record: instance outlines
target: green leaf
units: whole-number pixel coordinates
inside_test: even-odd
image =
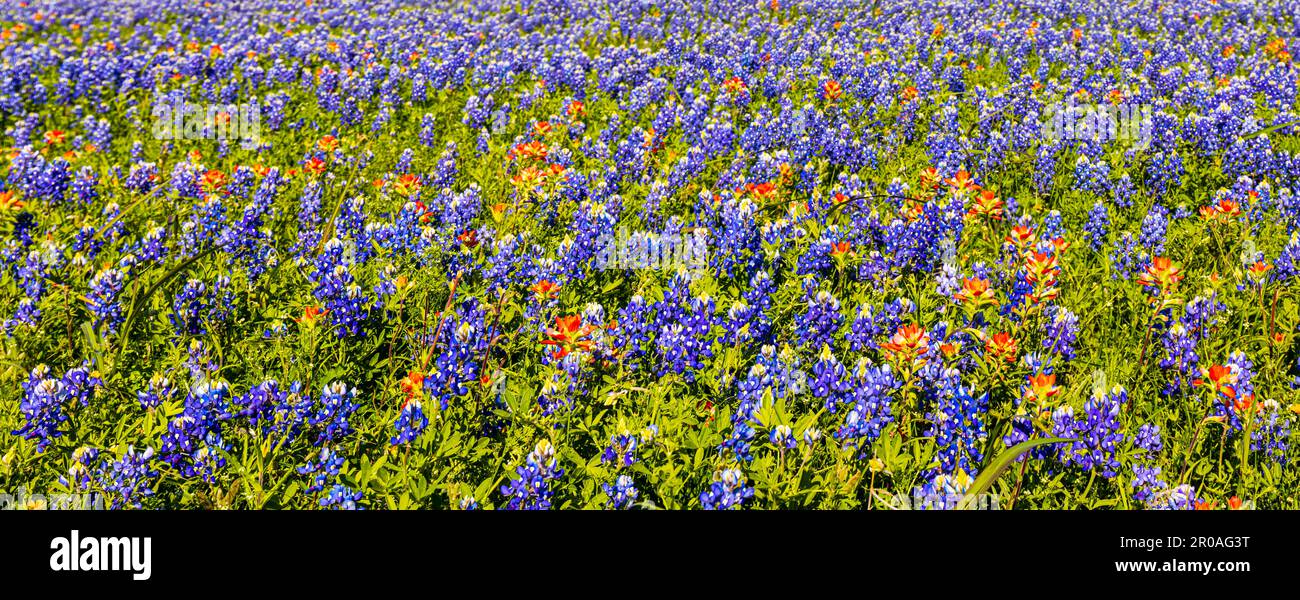
[[[291,482],[286,490],[281,497],[281,505],[287,505],[299,489],[299,484],[296,482]]]

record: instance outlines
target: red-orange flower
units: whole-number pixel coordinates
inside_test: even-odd
[[[974,217],[983,217],[995,220],[1000,220],[1003,218],[1004,204],[1002,200],[997,197],[996,193],[991,190],[984,190],[980,195],[976,197],[975,201],[968,210],[967,216]]]
[[[954,298],[958,301],[964,304],[969,304],[977,308],[987,304],[998,305],[994,291],[990,287],[988,279],[978,278],[963,278],[962,285],[962,289],[954,294]]]
[[[304,307],[303,316],[294,319],[298,324],[309,326],[313,326],[328,313],[328,309],[324,309],[314,306]]]
[[[25,202],[17,198],[16,192],[12,190],[0,192],[0,211],[14,211],[23,209],[25,206]]]
[[[794,167],[787,162],[782,162],[778,167],[780,178],[783,183],[789,182],[794,178],[795,174]]]
[[[742,92],[747,91],[747,85],[738,77],[731,77],[724,82],[723,87],[726,92],[733,95]]]
[[[544,279],[532,285],[528,288],[534,295],[540,299],[547,299],[555,297],[558,293],[560,286],[549,280]]]
[[[1005,238],[1005,241],[1022,250],[1034,241],[1034,229],[1030,226],[1021,224],[1015,226]]]
[[[756,199],[760,201],[766,201],[775,197],[777,192],[777,187],[771,182],[766,182],[759,184],[746,184],[744,191],[750,193]]]
[[[953,188],[956,193],[963,194],[968,191],[979,189],[979,187],[969,173],[965,170],[961,170],[954,176],[944,181]]]
[[[574,100],[567,105],[566,112],[570,117],[575,117],[582,116],[586,114],[585,104],[582,101]]]
[[[423,184],[417,175],[407,173],[396,180],[394,187],[395,191],[402,196],[408,196],[419,190]]]
[[[1267,262],[1261,261],[1257,261],[1246,269],[1252,277],[1257,281],[1262,280],[1268,271],[1272,270],[1273,266]]]
[[[44,140],[46,144],[55,145],[63,143],[66,137],[66,132],[59,130],[51,130],[44,133]]]
[[[529,166],[522,170],[511,179],[512,184],[531,190],[539,188],[545,183],[547,175],[544,171],[540,170],[534,166]]]
[[[935,167],[930,167],[921,171],[920,176],[920,187],[926,190],[931,190],[937,187],[941,182],[942,178]]]
[[[425,375],[417,370],[411,370],[399,383],[402,390],[408,400],[412,398],[422,396],[423,394],[423,382]]]
[[[1139,275],[1138,281],[1142,286],[1155,287],[1161,290],[1173,289],[1184,276],[1181,269],[1167,257],[1155,257],[1144,273]]]
[[[339,147],[339,142],[335,136],[331,135],[327,135],[318,140],[318,148],[323,152],[332,152]]]
[[[1039,373],[1028,378],[1026,389],[1026,399],[1041,403],[1046,401],[1059,393],[1060,389],[1056,384],[1056,374]]]
[[[1204,220],[1224,220],[1239,216],[1241,212],[1240,206],[1238,202],[1226,198],[1222,198],[1217,202],[1208,206],[1201,207],[1199,210],[1200,214]]]
[[[1026,279],[1035,286],[1032,295],[1032,299],[1039,302],[1055,299],[1059,294],[1057,287],[1057,276],[1060,271],[1059,264],[1055,255],[1050,253],[1031,252],[1026,256],[1025,265]]]
[[[825,98],[831,101],[837,100],[843,96],[843,90],[838,81],[833,79],[823,83],[823,90]]]
[[[1050,240],[1050,242],[1058,255],[1067,249],[1073,244],[1062,237],[1057,237]]]
[[[1237,381],[1237,376],[1230,367],[1220,364],[1215,364],[1207,368],[1201,367],[1202,377],[1194,380],[1193,385],[1200,387],[1205,387],[1213,390],[1216,395],[1222,394],[1226,399],[1231,400],[1236,398],[1235,385]]]
[[[844,241],[833,244],[830,254],[831,257],[836,258],[849,254],[851,251],[851,247],[850,242]]]
[[[986,340],[986,353],[1006,362],[1014,362],[1018,357],[1019,343],[1006,332],[1001,332]]]
[[[541,344],[559,346],[552,355],[557,359],[562,358],[574,350],[591,350],[593,343],[586,337],[597,328],[591,325],[584,326],[580,315],[556,317],[555,327],[547,329],[546,333],[549,339],[543,340]]]
[[[512,155],[519,158],[527,160],[544,160],[547,158],[549,151],[546,145],[538,139],[533,141],[516,145],[512,150]]]
[[[505,203],[498,202],[490,208],[494,221],[499,222],[502,220],[508,207]]]
[[[318,157],[313,157],[304,164],[304,170],[314,176],[318,176],[324,172],[326,168],[326,163]]]
[[[897,360],[901,358],[901,362],[909,362],[928,353],[929,336],[927,331],[916,324],[901,325],[888,342],[881,344],[881,348],[890,359]]]
[[[214,169],[210,169],[204,173],[200,180],[200,186],[203,191],[210,194],[215,193],[223,189],[226,184],[226,175],[221,171]]]

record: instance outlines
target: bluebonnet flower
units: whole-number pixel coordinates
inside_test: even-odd
[[[1084,227],[1086,240],[1087,238],[1094,253],[1105,246],[1110,224],[1110,218],[1105,204],[1098,200],[1088,214],[1088,220]]]
[[[125,285],[126,274],[117,269],[110,268],[99,272],[90,282],[90,288],[87,298],[88,307],[95,316],[95,324],[97,328],[103,327],[106,332],[115,333],[124,319],[123,308],[118,297]]]
[[[1079,326],[1077,315],[1062,306],[1054,305],[1047,311],[1050,321],[1045,324],[1045,335],[1043,341],[1043,346],[1046,350],[1058,354],[1067,361],[1073,360],[1075,356],[1074,346],[1077,341]]]
[[[321,254],[316,260],[315,284],[314,294],[323,304],[329,317],[336,328],[336,332],[339,337],[354,336],[363,336],[362,324],[369,318],[372,301],[357,283],[345,258],[345,245],[337,238],[332,238],[325,246]]]
[[[843,321],[838,300],[827,290],[815,291],[809,289],[808,294],[808,308],[806,312],[796,316],[795,321],[796,334],[802,346],[815,348],[834,343],[836,335]]]
[[[1033,423],[1027,415],[1012,416],[1010,432],[1002,438],[1003,444],[1009,448],[1021,443],[1029,440],[1035,433]],[[1034,456],[1041,459],[1045,453],[1039,448],[1039,453]],[[1026,457],[1023,455],[1017,459],[1017,462],[1024,461]]]
[[[65,372],[62,381],[66,387],[69,400],[76,401],[83,406],[87,406],[97,390],[103,386],[104,382],[99,376],[97,372],[90,371],[87,366],[74,367]]]
[[[94,480],[102,476],[103,469],[101,465],[95,464],[101,453],[99,449],[87,446],[82,446],[73,451],[72,457],[73,462],[66,477],[60,477],[60,483],[71,489],[89,489]]]
[[[63,405],[69,398],[67,386],[59,379],[50,376],[49,368],[44,365],[39,365],[30,372],[27,381],[22,384],[24,395],[19,408],[27,422],[20,429],[10,432],[14,435],[20,435],[25,439],[37,441],[37,452],[43,452],[55,438],[61,437],[65,433],[59,430],[59,425],[69,419],[63,411]]]
[[[1163,446],[1161,438],[1159,426],[1147,423],[1141,426],[1133,441],[1135,447],[1146,452],[1158,455],[1161,451]]]
[[[1113,264],[1112,278],[1116,278],[1128,280],[1135,274],[1145,269],[1150,262],[1150,255],[1139,247],[1137,239],[1129,232],[1124,232],[1121,236],[1111,254],[1111,260]]]
[[[175,388],[169,379],[160,374],[155,374],[150,380],[147,389],[137,392],[137,398],[143,408],[150,409],[160,406],[165,402],[171,400],[175,392]]]
[[[747,480],[741,470],[732,468],[722,471],[708,489],[701,493],[699,498],[702,506],[705,510],[724,510],[742,507],[747,500],[753,497],[755,492],[753,488],[747,484]]]
[[[835,357],[828,346],[823,346],[818,362],[812,367],[810,387],[813,396],[823,400],[828,411],[834,413],[838,405],[844,401],[851,388],[847,378],[845,367]]]
[[[405,403],[399,416],[394,424],[397,434],[390,439],[390,444],[395,446],[415,440],[424,430],[427,426],[429,421],[423,410],[422,406],[417,399],[413,398]]]
[[[1157,494],[1152,500],[1154,503],[1153,508],[1164,510],[1194,510],[1200,502],[1194,487],[1189,484],[1183,484],[1174,488],[1167,493]]]
[[[1153,155],[1147,169],[1147,173],[1151,188],[1155,190],[1157,197],[1163,197],[1169,192],[1171,187],[1177,187],[1181,185],[1182,177],[1185,173],[1184,164],[1181,156],[1172,152],[1158,152]]]
[[[154,495],[153,483],[159,476],[159,471],[153,467],[154,451],[152,447],[146,447],[143,452],[137,452],[133,446],[129,446],[127,450],[119,460],[113,461],[103,476],[103,487],[112,499],[112,508],[116,509],[128,506],[141,509],[143,500]]]
[[[25,298],[20,301],[12,319],[5,320],[4,327],[6,333],[11,334],[14,329],[19,325],[24,325],[28,327],[34,327],[38,325],[41,317],[41,313],[35,302],[30,298]]]
[[[602,451],[601,460],[602,464],[613,464],[617,469],[633,465],[637,461],[636,452],[640,443],[637,437],[625,431],[612,437],[609,445]]]
[[[292,250],[293,255],[301,258],[314,251],[321,244],[321,235],[319,228],[322,221],[320,214],[323,189],[319,181],[313,180],[306,185],[302,193],[299,203],[300,208],[298,214],[299,231],[297,241]]]
[[[951,300],[956,293],[961,289],[961,273],[955,261],[944,261],[940,272],[936,277],[936,293],[942,297]]]
[[[897,298],[887,303],[879,310],[870,305],[860,305],[846,337],[853,351],[879,348],[879,338],[883,335],[892,335],[903,323],[903,317],[915,311],[915,305],[906,298]]]
[[[181,225],[181,256],[188,258],[193,257],[212,245],[226,225],[225,205],[215,196],[210,196],[200,203],[195,205],[191,213]]]
[[[1293,420],[1289,415],[1283,415],[1281,407],[1277,401],[1268,398],[1260,404],[1260,412],[1257,418],[1259,422],[1251,435],[1251,449],[1255,451],[1263,451],[1267,457],[1283,467],[1287,466],[1289,461],[1288,452]]]
[[[201,281],[191,278],[173,300],[173,312],[168,317],[178,334],[202,335],[207,332],[206,327],[203,321],[208,311],[208,305],[209,295],[206,287]]]
[[[1115,476],[1120,465],[1118,458],[1118,445],[1125,438],[1120,431],[1119,414],[1121,407],[1127,403],[1127,391],[1117,385],[1110,394],[1095,395],[1087,400],[1084,405],[1084,414],[1074,428],[1079,441],[1074,442],[1072,460],[1086,471],[1097,469],[1102,476],[1109,479]]]
[[[1112,185],[1113,199],[1116,205],[1121,208],[1130,208],[1132,205],[1132,199],[1137,190],[1130,177],[1127,173],[1123,173]]]
[[[835,437],[868,448],[881,434],[885,426],[893,421],[890,392],[901,385],[894,377],[888,365],[875,366],[867,358],[861,358],[855,367],[850,385],[852,405],[847,411],[843,425],[835,432]]]
[[[688,382],[694,381],[696,371],[704,368],[704,360],[712,357],[712,329],[716,320],[714,299],[707,297],[697,297],[692,295],[689,288],[689,280],[682,274],[675,276],[663,300],[652,307],[657,328],[656,347],[660,355],[659,372],[661,376],[671,373],[680,374]]]
[[[139,262],[151,262],[161,263],[166,260],[168,253],[168,249],[166,245],[167,234],[166,229],[160,226],[156,226],[148,231],[141,239],[139,243],[138,254],[137,258]]]
[[[307,416],[308,424],[319,429],[315,444],[320,445],[335,442],[351,433],[352,429],[349,419],[359,406],[357,402],[357,390],[340,381],[336,381],[324,387],[319,397],[312,403]]]
[[[430,352],[437,352],[431,370],[423,377],[422,388],[426,397],[439,401],[440,410],[446,410],[452,400],[468,395],[467,385],[478,378],[479,362],[487,348],[489,336],[486,321],[486,311],[477,299],[470,297],[460,304],[455,315],[449,315],[437,339],[429,339]]]
[[[609,502],[612,507],[619,509],[627,509],[635,502],[639,494],[631,477],[625,474],[619,475],[613,484],[603,484],[602,489],[609,498]]]
[[[765,394],[770,392],[773,399],[784,398],[792,399],[804,393],[807,387],[806,376],[798,367],[797,357],[783,352],[779,355],[771,345],[762,348],[757,362],[749,370],[748,374],[737,386],[737,395],[740,401],[732,417],[732,433],[719,447],[720,450],[730,450],[737,460],[747,461],[752,460],[751,441],[755,434],[756,416],[761,408]]]
[[[930,433],[939,449],[940,473],[955,474],[959,469],[966,472],[976,472],[983,459],[983,444],[987,437],[984,417],[989,399],[988,392],[976,396],[971,389],[961,384],[959,371],[949,369],[940,374],[941,388],[938,392],[936,408],[930,418],[932,425]]]
[[[1153,255],[1159,256],[1165,254],[1166,235],[1169,223],[1169,211],[1158,204],[1154,204],[1143,221],[1138,242]]]
[[[1074,409],[1068,405],[1064,405],[1053,410],[1050,416],[1051,437],[1070,438],[1074,436],[1076,425]],[[1076,444],[1055,444],[1058,459],[1063,463],[1069,464],[1073,458],[1072,453]]]
[[[784,424],[778,424],[772,428],[769,434],[769,441],[773,446],[783,449],[792,449],[796,447],[797,443],[797,439],[789,426]]]
[[[541,440],[527,457],[525,464],[516,468],[517,477],[507,485],[501,487],[500,492],[509,498],[506,510],[547,510],[551,508],[552,493],[549,482],[563,475],[564,469],[558,468],[553,445],[547,440]]]
[[[230,451],[230,446],[223,440],[221,421],[229,412],[230,393],[226,382],[202,380],[193,385],[185,401],[184,410],[168,422],[167,430],[163,433],[159,456],[184,477],[198,477],[209,483],[214,482],[218,471],[227,464],[222,452]]]
[[[308,462],[297,469],[298,474],[310,476],[308,487],[304,488],[307,494],[316,493],[322,491],[330,484],[329,482],[338,478],[345,461],[344,457],[340,454],[337,448],[322,447]]]
[[[319,503],[320,507],[332,507],[338,510],[358,510],[363,508],[356,503],[360,502],[363,496],[362,492],[353,490],[344,484],[340,483],[334,485],[327,494],[320,498]]]
[[[1251,363],[1241,352],[1235,352],[1230,356],[1227,364],[1215,364],[1200,369],[1202,377],[1192,381],[1195,386],[1204,386],[1209,393],[1212,416],[1228,426],[1228,433],[1240,431],[1244,424],[1242,417],[1254,409],[1254,391],[1250,380],[1253,376]]]
[[[1154,500],[1168,488],[1168,484],[1160,478],[1161,470],[1160,466],[1147,466],[1139,464],[1134,464],[1134,478],[1131,486],[1136,489],[1134,499],[1150,506]]]
[[[1162,391],[1165,395],[1171,395],[1177,392],[1189,392],[1192,386],[1192,382],[1198,373],[1199,357],[1196,351],[1197,338],[1195,329],[1189,330],[1182,322],[1176,323],[1165,332],[1161,339],[1167,355],[1159,361],[1161,368],[1172,372],[1173,376]]]
[[[268,379],[249,389],[247,393],[234,399],[230,408],[230,417],[247,418],[249,430],[262,434],[263,439],[286,443],[293,441],[300,432],[304,421],[308,419],[309,402],[300,399],[301,383],[293,382],[286,390],[275,379]]]
[[[938,473],[924,484],[913,489],[911,506],[913,510],[954,510],[966,496],[975,478],[964,470],[959,468],[956,472],[950,474],[942,472]]]

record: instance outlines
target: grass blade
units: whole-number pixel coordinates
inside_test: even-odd
[[[1000,477],[1016,460],[1023,453],[1040,446],[1056,443],[1071,442],[1075,440],[1064,438],[1043,438],[1023,442],[1004,451],[993,459],[982,471],[972,484],[956,508],[963,511],[976,501],[977,497],[987,492]]]

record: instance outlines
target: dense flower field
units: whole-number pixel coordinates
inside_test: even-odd
[[[315,0],[251,2],[32,0],[0,4],[0,430],[0,493],[101,493],[112,508],[1175,508],[1295,508],[1300,482],[1289,467],[1299,395],[1300,155],[1295,48],[1300,20],[1291,1],[938,2],[606,0],[414,3]]]

